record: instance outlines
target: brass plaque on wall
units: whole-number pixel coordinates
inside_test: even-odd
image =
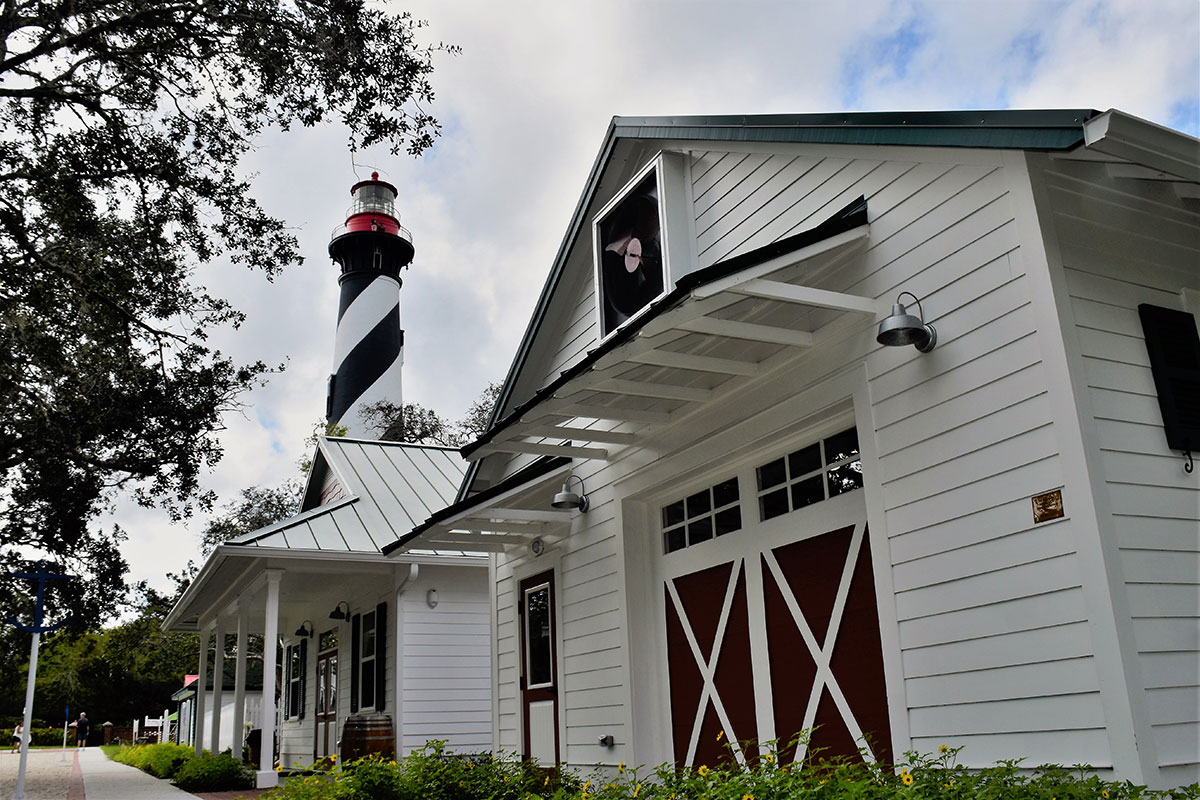
[[[1039,523],[1063,517],[1064,511],[1061,490],[1055,490],[1033,497],[1032,501],[1034,522]]]

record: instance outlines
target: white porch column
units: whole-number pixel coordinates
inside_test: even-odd
[[[213,701],[209,748],[214,755],[221,751],[220,730],[223,700],[224,653],[225,635],[225,628],[218,619],[215,624],[214,632]]]
[[[207,678],[208,644],[213,625],[211,624],[206,626],[202,626],[199,634],[200,652],[195,700],[195,725],[194,750],[198,756],[202,751],[204,738],[203,733],[203,727],[205,711],[205,686]]]
[[[266,570],[267,590],[264,629],[262,720],[262,733],[259,770],[256,774],[256,788],[269,788],[277,785],[278,775],[274,770],[274,745],[276,714],[276,651],[278,635],[279,593],[282,570]]]
[[[246,598],[242,596],[239,600],[238,607],[236,649],[233,719],[233,731],[231,744],[233,757],[240,762],[245,740],[245,693],[248,638],[248,620]]]

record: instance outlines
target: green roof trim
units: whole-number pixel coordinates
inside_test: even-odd
[[[708,140],[751,142],[836,144],[887,146],[929,146],[1035,150],[1066,150],[1083,143],[1082,127],[1072,129],[1060,128],[1034,129],[1010,128],[952,129],[944,128],[865,128],[861,127],[829,128],[804,127],[800,128],[670,128],[646,127],[629,129],[617,128],[627,138]]]
[[[740,142],[768,142],[911,146],[928,146],[1050,150],[1070,149],[1083,143],[1083,123],[1100,112],[1091,109],[1006,111],[868,112],[864,113],[674,117],[618,117],[612,122],[616,138],[705,140]]]

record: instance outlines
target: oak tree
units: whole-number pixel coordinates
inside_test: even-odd
[[[354,0],[0,0],[0,264],[0,538],[0,563],[11,566],[19,553],[40,553],[91,579],[78,585],[98,601],[124,587],[119,532],[96,529],[97,516],[116,491],[185,516],[198,504],[211,504],[198,479],[222,454],[216,435],[223,416],[268,369],[262,362],[239,364],[210,344],[213,331],[240,323],[243,313],[207,287],[213,270],[240,264],[271,277],[299,259],[296,240],[285,223],[257,204],[239,164],[263,131],[341,121],[352,149],[381,145],[416,155],[431,145],[439,125],[421,106],[432,100],[432,55],[448,47],[420,43],[422,22]]]

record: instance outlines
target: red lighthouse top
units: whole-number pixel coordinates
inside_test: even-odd
[[[398,193],[395,185],[379,180],[379,172],[373,172],[370,180],[360,181],[351,187],[353,202],[347,213],[346,224],[334,232],[334,236],[349,232],[374,231],[397,235],[411,240],[408,232],[399,225],[399,216],[395,209],[395,200]]]

